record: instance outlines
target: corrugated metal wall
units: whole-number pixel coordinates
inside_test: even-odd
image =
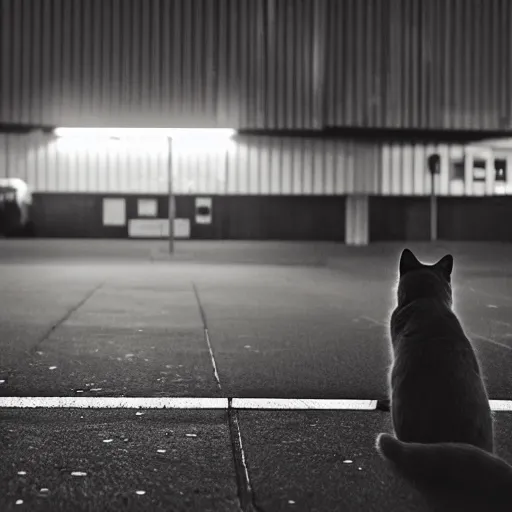
[[[430,195],[432,190],[432,182],[428,167],[427,160],[429,155],[436,154],[440,155],[440,172],[434,177],[434,186],[435,194],[441,196],[473,196],[496,195],[512,195],[512,146],[508,149],[494,150],[491,146],[479,145],[449,145],[401,144],[383,144],[381,154],[380,181],[379,194],[399,196],[406,195]],[[495,158],[505,159],[507,170],[506,181],[494,182],[495,173],[494,162]],[[486,161],[485,181],[474,180],[473,160],[482,160]],[[464,177],[455,179],[453,168],[455,161],[464,167]]]
[[[228,126],[238,128],[319,128],[325,125],[348,126],[511,129],[512,53],[512,2],[508,0],[5,0],[0,0],[0,122],[79,126]]]
[[[333,125],[355,125],[391,127],[504,129],[511,127],[512,51],[512,3],[508,0],[332,0],[329,14],[330,26],[328,78],[327,123]]]
[[[183,150],[175,146],[173,153],[174,192],[178,194],[219,194],[238,195],[242,194],[271,195],[339,195],[377,191],[379,187],[378,173],[380,157],[380,146],[349,141],[313,139],[260,137],[240,138],[226,150],[202,152]],[[0,135],[0,176],[18,177],[27,181],[34,190],[40,192],[94,192],[167,193],[167,148],[130,143],[106,143],[101,147],[96,140],[88,145],[65,139],[54,139],[40,133],[26,136],[16,135]]]
[[[431,194],[431,177],[428,171],[427,157],[435,152],[441,156],[440,174],[435,176],[435,192],[441,196],[512,195],[512,148],[493,151],[483,146],[404,144],[373,144],[350,140],[330,140],[311,138],[278,138],[264,136],[260,137],[238,137],[227,150],[205,149],[202,153],[174,146],[173,153],[174,190],[178,194],[264,195],[336,195],[359,194],[404,196],[422,196]],[[91,142],[56,139],[40,133],[29,135],[0,135],[0,177],[9,176],[24,179],[36,192],[166,193],[168,189],[167,177],[168,173],[167,147],[149,146],[147,142],[137,144],[131,141],[125,143],[109,141],[100,146],[98,141]],[[489,161],[486,181],[473,180],[470,157]],[[493,183],[494,158],[503,158],[507,164],[507,181]],[[464,179],[453,179],[453,161],[466,166]]]
[[[282,138],[262,136],[258,137],[239,137],[226,149],[206,149],[200,152],[174,146],[173,154],[174,191],[179,194],[260,195],[335,195],[359,194],[405,196],[422,196],[431,194],[431,177],[428,171],[427,157],[435,153],[441,156],[440,174],[435,176],[435,192],[441,196],[512,195],[512,148],[495,150],[484,146],[367,143],[351,140],[329,140],[313,138]],[[22,178],[37,192],[80,192],[167,193],[168,170],[167,147],[153,146],[144,143],[105,141],[102,146],[97,141],[91,142],[55,139],[40,132],[29,135],[0,135],[0,177],[8,176]],[[488,159],[487,181],[473,180],[470,158]],[[505,159],[507,167],[507,181],[493,183],[495,157]],[[466,166],[464,179],[453,179],[453,161]]]

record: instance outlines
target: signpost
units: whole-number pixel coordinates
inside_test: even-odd
[[[440,173],[440,158],[439,154],[433,154],[428,157],[428,169],[431,175],[431,185],[430,208],[430,238],[432,242],[437,240],[437,225],[438,221],[437,208],[437,200],[435,192],[435,175]]]

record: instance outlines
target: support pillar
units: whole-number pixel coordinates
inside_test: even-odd
[[[369,241],[369,200],[368,195],[348,195],[346,199],[345,226],[345,243],[348,245],[355,245],[359,246],[368,245]]]

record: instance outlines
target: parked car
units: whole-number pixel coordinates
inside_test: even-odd
[[[34,236],[35,232],[34,226],[34,222],[31,216],[32,210],[32,196],[28,185],[22,180],[18,178],[0,178],[0,235],[9,236]]]

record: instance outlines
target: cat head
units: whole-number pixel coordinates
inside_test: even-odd
[[[451,307],[452,297],[451,276],[453,268],[453,256],[449,254],[440,259],[437,263],[430,265],[421,263],[409,249],[404,249],[401,255],[399,265],[399,273],[398,300],[400,305],[404,305],[413,300],[421,298],[438,298]]]

